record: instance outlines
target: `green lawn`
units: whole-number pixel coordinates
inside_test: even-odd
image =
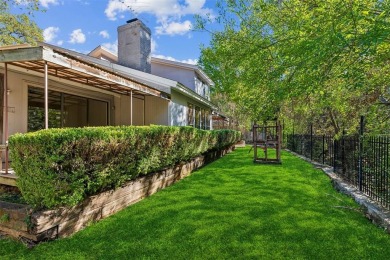
[[[20,243],[9,240],[0,240],[0,259],[26,258],[31,259],[127,259],[131,258],[164,259],[230,259],[234,258],[279,259],[388,259],[390,255],[390,236],[364,218],[360,212],[334,206],[358,208],[349,198],[334,191],[327,176],[307,163],[285,152],[283,152],[283,165],[254,165],[248,148],[241,148],[196,172],[172,186],[126,209],[111,217],[94,224],[70,238],[44,243],[30,250]]]

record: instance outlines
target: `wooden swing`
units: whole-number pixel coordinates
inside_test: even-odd
[[[267,125],[267,122],[264,123],[264,125],[260,126],[255,123],[252,128],[253,138],[254,160],[255,163],[270,163],[281,164],[281,149],[282,131],[282,127],[279,121],[275,120],[276,121],[272,121],[271,125]],[[274,153],[269,154],[269,148],[275,149],[275,156],[270,156]],[[257,149],[262,149],[264,153],[259,153]]]

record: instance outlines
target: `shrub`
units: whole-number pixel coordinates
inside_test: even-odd
[[[10,137],[9,143],[12,166],[19,178],[17,184],[26,202],[37,208],[50,208],[67,205],[75,205],[88,196],[110,189],[115,188],[138,176],[157,171],[174,165],[182,161],[186,161],[210,150],[220,150],[233,144],[239,140],[240,136],[239,132],[228,130],[203,131],[190,127],[142,126],[142,127],[127,126],[119,127],[97,127],[52,129],[23,134],[17,134]]]

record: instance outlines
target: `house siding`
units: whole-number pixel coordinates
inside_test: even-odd
[[[155,63],[152,62],[151,71],[152,74],[158,76],[170,79],[179,82],[187,87],[192,90],[195,91],[195,75],[194,71],[186,69],[182,69],[177,67],[168,66]]]
[[[152,96],[145,96],[145,125],[152,125],[150,124],[159,125],[168,125],[168,119],[169,115],[168,106],[168,100],[166,100]]]
[[[145,105],[145,99],[142,95],[142,97],[133,97],[133,125],[140,126],[145,125],[145,111],[144,113]]]
[[[202,109],[209,110],[211,115],[211,109],[208,107],[198,102],[197,102],[193,99],[186,96],[175,91],[172,91],[171,102],[169,109],[170,107],[170,125],[175,126],[187,126],[189,125],[188,118],[188,105],[189,103],[193,105]],[[211,123],[211,119],[209,119],[210,125]]]
[[[120,107],[115,107],[115,111],[116,110],[120,120],[120,125],[130,125],[131,121],[130,112],[130,96],[126,95],[121,95],[117,103],[120,104]]]
[[[173,91],[172,91],[170,107],[169,106],[170,112],[170,121],[169,125],[174,126],[187,126],[188,124],[187,120],[188,106],[188,102],[191,100],[185,96]]]

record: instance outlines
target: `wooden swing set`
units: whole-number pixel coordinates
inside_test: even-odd
[[[269,122],[265,122],[264,125],[259,125],[255,123],[252,128],[253,138],[254,161],[256,163],[281,164],[281,150],[282,130],[282,126],[278,120],[273,120],[275,121],[271,121],[271,125],[268,125]],[[262,149],[263,153],[259,153],[258,149]],[[271,153],[269,149],[272,149]]]

